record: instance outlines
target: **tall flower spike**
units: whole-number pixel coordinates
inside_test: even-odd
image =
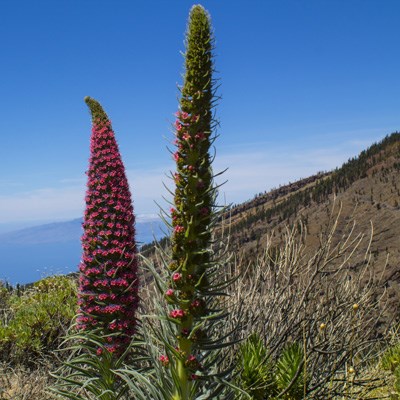
[[[129,188],[123,165],[110,121],[100,104],[89,96],[84,98],[90,110],[92,117],[92,131],[90,147],[91,154],[89,164],[86,198],[86,208],[84,216],[82,243],[83,253],[80,266],[79,289],[79,305],[78,330],[98,330],[106,341],[105,348],[112,353],[120,353],[124,351],[135,331],[136,323],[135,315],[138,303],[137,253],[134,224],[135,220]]]
[[[214,138],[213,131],[215,124],[212,111],[214,101],[213,58],[213,40],[209,15],[202,6],[196,5],[191,9],[186,39],[185,67],[184,82],[181,92],[180,108],[175,122],[176,152],[172,155],[176,163],[176,171],[173,176],[175,181],[174,206],[171,210],[172,232],[172,258],[169,266],[170,277],[165,293],[166,300],[171,305],[168,317],[175,326],[175,340],[177,351],[168,354],[171,367],[175,371],[172,375],[177,377],[173,400],[190,399],[195,391],[194,384],[199,388],[200,382],[205,380],[210,371],[210,349],[217,349],[221,341],[215,337],[215,323],[219,322],[221,314],[213,309],[215,302],[212,297],[222,293],[213,286],[217,281],[217,265],[213,257],[211,247],[211,233],[216,217],[215,205],[216,189],[214,185],[211,164],[210,147]],[[200,374],[202,378],[198,381]]]

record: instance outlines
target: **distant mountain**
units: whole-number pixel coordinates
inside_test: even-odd
[[[82,218],[71,220],[46,224],[22,229],[0,234],[0,244],[22,244],[26,245],[30,244],[61,243],[73,241],[79,241],[82,234]],[[153,240],[153,236],[158,237],[162,236],[161,227],[161,221],[159,217],[146,217],[137,216],[136,229],[137,236],[136,238],[139,243],[147,243]]]
[[[0,234],[0,279],[6,280],[12,284],[33,282],[44,276],[61,273],[69,273],[77,270],[81,254],[80,238],[82,234],[82,219],[75,219],[70,221],[51,223]],[[164,235],[162,231],[162,223],[159,217],[138,216],[136,223],[136,240],[140,244],[151,242],[154,238],[158,239]]]
[[[52,223],[27,228],[5,233],[0,234],[0,244],[21,244],[26,245],[30,244],[51,243],[59,243],[79,240],[82,233],[82,226],[81,228],[82,220],[80,219],[73,219],[75,220]]]

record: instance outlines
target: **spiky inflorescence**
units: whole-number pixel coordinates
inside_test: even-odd
[[[137,251],[135,240],[134,216],[130,192],[123,165],[110,121],[99,103],[90,97],[86,97],[85,101],[89,107],[92,115],[91,155],[89,162],[88,178],[82,240],[83,254],[80,268],[78,305],[80,309],[78,319],[78,328],[82,330],[99,330],[107,342],[105,346],[109,351],[118,353],[124,350],[135,331],[136,322],[135,313],[138,306]]]
[[[202,6],[196,5],[191,9],[187,33],[186,44],[184,84],[181,90],[180,110],[176,114],[175,128],[177,149],[173,156],[176,162],[174,206],[171,210],[172,229],[172,259],[169,266],[170,278],[165,295],[168,302],[172,305],[169,314],[170,320],[176,324],[176,333],[177,351],[169,355],[176,361],[172,363],[172,368],[176,368],[180,386],[177,390],[174,399],[189,399],[190,381],[197,378],[196,371],[206,372],[201,364],[204,356],[203,348],[212,346],[204,327],[208,327],[216,317],[215,311],[211,309],[211,300],[213,293],[210,276],[215,273],[215,265],[211,255],[211,231],[215,218],[215,202],[216,190],[214,186],[211,166],[210,147],[213,140],[212,132],[215,124],[212,114],[213,103],[215,99],[213,84],[213,40],[209,15]]]

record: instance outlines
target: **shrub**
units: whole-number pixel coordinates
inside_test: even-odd
[[[243,399],[247,399],[249,395],[252,400],[276,399],[275,396],[279,394],[279,399],[292,400],[298,400],[303,399],[304,377],[302,373],[304,369],[304,353],[302,347],[297,343],[290,343],[283,349],[277,360],[273,360],[269,351],[258,334],[253,334],[240,346],[239,353],[239,357],[237,361],[237,366],[238,375],[236,379],[236,384],[248,394],[246,396],[238,392],[238,398]]]
[[[7,310],[0,322],[0,354],[3,361],[34,363],[36,358],[40,356],[49,356],[51,352],[57,348],[66,332],[76,311],[77,290],[74,279],[66,276],[54,276],[38,281],[30,288],[25,290],[18,296],[16,292],[9,292],[6,304]]]
[[[393,374],[394,380],[394,388],[397,393],[400,394],[400,343],[396,343],[388,347],[382,356],[381,361],[381,366],[384,370],[389,371]]]
[[[384,328],[382,316],[385,310],[386,300],[383,281],[379,281],[382,275],[376,276],[368,252],[360,261],[355,258],[355,251],[361,244],[364,235],[355,235],[352,227],[339,241],[335,240],[335,232],[339,215],[332,220],[326,233],[322,234],[320,247],[312,252],[303,245],[302,235],[294,228],[287,230],[284,242],[276,250],[276,245],[270,241],[255,263],[238,262],[232,268],[243,272],[228,293],[227,303],[231,310],[230,326],[225,327],[226,333],[236,326],[239,318],[246,323],[235,333],[237,340],[244,339],[255,333],[263,340],[273,364],[280,363],[279,356],[291,368],[287,370],[289,377],[298,372],[300,386],[293,385],[289,391],[285,386],[291,381],[281,374],[278,394],[268,393],[280,399],[287,395],[302,396],[305,389],[306,399],[334,398],[352,393],[353,398],[368,398],[366,393],[383,383],[377,376],[366,378],[365,372],[370,366],[371,361],[377,359],[379,352],[378,344]],[[294,342],[302,345],[295,354],[284,356],[286,346]],[[301,357],[300,348],[305,349],[306,353]],[[381,295],[377,295],[377,288],[381,288]],[[226,363],[232,364],[231,357]],[[351,267],[357,265],[356,271]]]
[[[240,346],[238,362],[238,377],[235,379],[238,386],[249,394],[252,400],[264,400],[267,395],[267,390],[271,391],[273,382],[273,369],[268,350],[261,339],[258,334],[253,334]],[[238,393],[238,398],[247,398],[239,393]]]

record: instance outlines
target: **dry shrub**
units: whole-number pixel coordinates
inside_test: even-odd
[[[12,368],[4,364],[0,366],[0,400],[51,400],[56,398],[55,396],[50,394],[47,389],[50,383],[50,377],[49,373],[52,367],[50,366],[42,366],[33,370],[27,369],[20,367]]]
[[[354,233],[354,224],[348,226],[341,240],[336,240],[336,233],[340,212],[331,218],[328,229],[321,236],[319,248],[312,252],[303,245],[304,232],[287,228],[283,245],[275,248],[270,241],[255,263],[246,264],[245,260],[236,263],[234,271],[241,270],[241,275],[231,288],[227,304],[231,311],[231,326],[242,326],[236,334],[236,339],[244,339],[255,333],[262,338],[270,354],[270,360],[277,360],[287,344],[298,343],[303,347],[305,356],[294,381],[301,379],[303,383],[303,393],[301,398],[313,399],[354,398],[368,399],[368,392],[384,384],[384,376],[367,372],[379,354],[386,325],[384,314],[386,307],[386,295],[382,279],[375,274],[368,248],[361,260],[358,254],[365,235]],[[287,391],[283,390],[276,398],[286,398]],[[231,359],[235,359],[236,350]]]

